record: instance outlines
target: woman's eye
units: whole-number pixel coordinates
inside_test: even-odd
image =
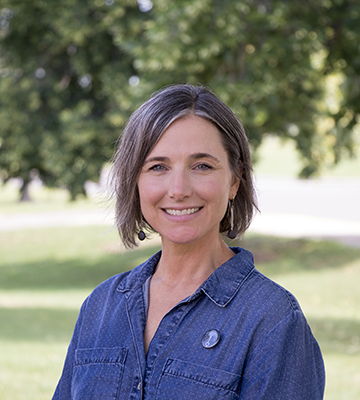
[[[202,164],[197,165],[196,168],[197,169],[202,171],[206,171],[207,170],[212,169],[212,167],[210,165],[202,163]]]
[[[151,167],[149,169],[156,172],[160,172],[165,170],[165,167],[162,165],[157,165],[159,164],[155,165],[154,165]]]

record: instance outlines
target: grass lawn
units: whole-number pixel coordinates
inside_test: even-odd
[[[126,253],[122,252],[118,245],[117,233],[102,226],[87,227],[40,229],[0,233],[0,400],[39,400],[50,399],[60,375],[65,355],[79,308],[83,300],[98,283],[115,274],[132,268],[153,254],[159,247],[150,246]],[[323,351],[327,370],[326,400],[336,400],[360,398],[360,294],[358,287],[360,276],[360,250],[347,248],[336,243],[256,236],[248,236],[240,245],[254,252],[257,268],[296,294]]]
[[[290,141],[281,142],[279,138],[269,135],[270,136],[265,136],[261,145],[256,154],[257,160],[254,164],[254,170],[256,174],[265,175],[287,176],[296,177],[301,169],[301,162],[298,154],[295,149],[294,143]]]
[[[258,161],[254,166],[254,170],[257,175],[285,176],[290,177],[296,177],[303,167],[298,153],[295,149],[294,142],[290,141],[283,142],[277,137],[270,135],[266,135],[257,153]],[[360,154],[358,154],[356,159],[343,158],[339,164],[332,168],[324,166],[321,172],[321,177],[343,177],[360,178]]]

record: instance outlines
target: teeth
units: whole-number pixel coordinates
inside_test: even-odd
[[[171,215],[187,215],[192,214],[198,211],[201,208],[189,208],[191,209],[177,210],[172,209],[168,209],[164,210],[167,211],[165,212]]]

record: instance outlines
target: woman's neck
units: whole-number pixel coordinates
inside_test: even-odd
[[[174,285],[183,282],[198,282],[200,284],[205,280],[222,264],[232,257],[235,254],[226,246],[219,233],[219,237],[209,243],[206,240],[188,244],[177,244],[163,240],[162,243],[162,254],[154,275],[163,280]]]

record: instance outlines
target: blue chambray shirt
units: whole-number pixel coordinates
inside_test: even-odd
[[[54,395],[53,400],[147,399],[172,400],[183,399],[218,399],[314,400],[323,399],[325,376],[323,361],[319,347],[295,298],[287,291],[261,274],[254,267],[252,253],[240,248],[231,248],[237,254],[222,265],[190,296],[179,303],[163,317],[145,356],[143,336],[146,321],[147,305],[147,295],[146,282],[153,273],[161,254],[157,253],[147,261],[131,271],[113,277],[98,286],[83,304],[68,351],[63,372]],[[220,335],[219,342],[211,348],[204,348],[202,338],[207,331],[216,329]]]

